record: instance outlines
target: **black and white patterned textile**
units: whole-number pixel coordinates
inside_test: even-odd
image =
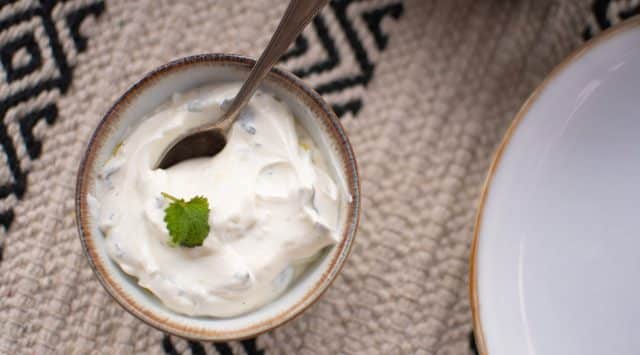
[[[0,59],[2,70],[0,78],[0,150],[0,246],[14,219],[13,207],[23,196],[28,186],[28,179],[31,163],[41,155],[42,145],[38,133],[48,125],[55,124],[58,115],[57,98],[65,94],[73,80],[73,66],[77,53],[86,50],[88,40],[80,31],[84,20],[89,17],[98,17],[106,9],[103,0],[87,1],[68,1],[59,3],[56,1],[42,0],[40,1],[4,1],[0,3]],[[69,39],[73,47],[64,47],[62,42]]]

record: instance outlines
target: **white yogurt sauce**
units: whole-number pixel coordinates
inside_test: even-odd
[[[153,166],[162,150],[182,132],[220,115],[224,107],[238,90],[238,85],[227,84],[202,88],[183,95],[177,95],[146,119],[127,136],[99,175],[93,209],[101,230],[106,238],[109,256],[127,273],[137,278],[140,285],[155,294],[169,308],[182,314],[227,317],[242,314],[272,301],[286,289],[323,248],[337,242],[338,205],[342,193],[328,174],[326,165],[313,142],[295,121],[290,109],[270,95],[258,92],[232,128],[225,149],[214,157],[188,160],[165,170],[154,170]],[[198,195],[208,198],[211,211],[209,217],[210,231],[202,246],[191,248],[169,246],[170,239],[164,220],[164,210],[170,202],[161,196],[162,191],[187,200]]]

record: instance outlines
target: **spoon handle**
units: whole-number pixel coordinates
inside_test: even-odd
[[[229,128],[241,110],[248,102],[256,90],[260,83],[277,61],[285,52],[310,21],[329,0],[291,0],[275,32],[271,38],[269,43],[252,69],[249,75],[233,101],[225,115],[224,121],[216,122],[217,127],[224,127],[225,130]]]

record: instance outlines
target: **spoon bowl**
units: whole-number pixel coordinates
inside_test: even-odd
[[[163,154],[162,154],[157,167],[161,169],[166,169],[180,162],[190,158],[210,156],[214,156],[224,149],[227,140],[226,138],[227,132],[220,129],[211,129],[207,130],[199,130],[191,131],[179,137],[172,145],[168,146]]]

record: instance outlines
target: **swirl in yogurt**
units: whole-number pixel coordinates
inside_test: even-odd
[[[297,124],[291,111],[283,104],[267,93],[257,92],[230,131],[226,147],[215,156],[184,161],[165,170],[152,168],[162,149],[181,133],[221,115],[225,106],[238,90],[238,85],[226,84],[201,88],[182,95],[177,95],[147,118],[127,136],[100,172],[92,205],[101,230],[106,239],[109,255],[126,273],[136,277],[140,285],[155,294],[168,308],[184,314],[198,316],[230,317],[251,311],[275,299],[303,272],[305,268],[324,248],[337,243],[338,206],[343,194],[328,173],[327,165],[307,133]],[[209,218],[210,231],[202,246],[193,248],[172,247],[168,244],[169,236],[164,220],[164,210],[169,202],[161,196],[162,192],[186,199],[201,195],[208,199],[211,210]]]

